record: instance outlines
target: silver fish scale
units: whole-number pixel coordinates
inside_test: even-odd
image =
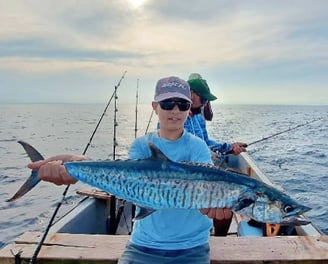
[[[148,176],[140,176],[141,175],[146,175],[146,172],[139,171],[139,176],[130,177],[126,177],[124,173],[120,170],[111,170],[110,175],[107,170],[98,168],[96,172],[88,171],[80,172],[78,178],[83,181],[87,179],[88,183],[119,197],[122,197],[141,206],[147,206],[155,209],[172,208],[183,208],[187,209],[196,208],[225,207],[232,207],[237,201],[243,191],[239,186],[218,181],[216,182],[198,181],[178,180],[157,177],[158,172],[154,171],[151,173],[147,172]],[[93,174],[96,173],[97,177],[87,177],[87,174]]]
[[[302,205],[284,193],[264,183],[254,179],[210,166],[206,166],[190,163],[180,163],[171,161],[158,149],[149,142],[149,147],[152,153],[150,158],[142,160],[104,161],[98,161],[65,162],[64,165],[72,177],[83,182],[141,206],[151,207],[155,209],[176,208],[183,208],[187,209],[225,207],[230,208],[235,212],[249,217],[261,222],[301,225],[310,223],[299,216],[311,208]],[[6,201],[13,201],[24,195],[39,182],[36,171],[32,171],[31,175],[13,197]],[[32,159],[42,159],[41,155],[33,155],[38,152],[31,146],[26,147],[23,143],[24,148]]]

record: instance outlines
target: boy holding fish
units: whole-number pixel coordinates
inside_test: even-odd
[[[141,263],[210,263],[209,250],[209,239],[212,222],[209,217],[224,218],[224,209],[219,208],[203,209],[182,209],[170,208],[157,211],[135,222],[130,241],[127,246],[119,261],[120,264]],[[154,99],[152,106],[159,119],[160,127],[157,131],[136,139],[130,147],[129,154],[129,159],[145,159],[151,157],[151,152],[147,143],[151,143],[171,160],[178,162],[185,161],[209,164],[213,163],[209,149],[204,141],[184,130],[184,123],[188,116],[191,105],[191,96],[189,84],[180,78],[172,76],[161,79],[157,82]],[[28,164],[29,168],[38,170],[38,177],[43,180],[52,182],[58,185],[75,183],[77,181],[69,175],[63,164],[68,161],[85,160],[90,158],[80,155],[58,155],[48,159]]]

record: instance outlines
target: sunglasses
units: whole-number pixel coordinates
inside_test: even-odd
[[[179,101],[168,99],[169,100],[164,100],[159,102],[161,109],[166,110],[171,110],[177,105],[180,111],[186,111],[190,109],[191,105],[191,103],[185,100],[179,100]]]

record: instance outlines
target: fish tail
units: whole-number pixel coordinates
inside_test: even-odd
[[[17,142],[22,145],[22,146],[25,150],[32,162],[35,162],[40,160],[44,160],[44,157],[32,146],[28,143],[20,140],[20,141]]]
[[[24,195],[35,187],[40,181],[38,177],[38,171],[33,169],[30,176],[20,188],[11,198],[6,200],[6,202],[11,202],[16,200]],[[18,143],[22,145],[32,162],[38,161],[40,160],[44,160],[43,156],[32,146],[29,144],[23,141],[18,141]]]

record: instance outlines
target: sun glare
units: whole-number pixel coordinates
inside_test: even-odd
[[[138,7],[142,5],[143,5],[146,0],[129,0],[129,1],[134,7]]]

